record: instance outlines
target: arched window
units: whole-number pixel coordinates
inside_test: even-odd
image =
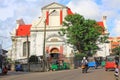
[[[28,49],[30,54],[30,44],[29,40],[27,45],[27,41],[23,43],[23,57],[26,57],[28,54]]]

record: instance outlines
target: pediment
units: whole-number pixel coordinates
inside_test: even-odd
[[[42,10],[44,9],[48,9],[59,8],[65,8],[67,7],[58,3],[52,2],[54,3],[48,4],[48,5],[43,7]]]

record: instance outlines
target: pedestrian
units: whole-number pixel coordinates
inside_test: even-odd
[[[117,64],[114,72],[115,80],[119,80],[119,66]]]
[[[100,64],[99,59],[98,61],[97,57],[94,58],[96,64],[95,68],[97,69],[97,68]]]
[[[86,57],[83,57],[82,61],[81,61],[82,73],[86,72],[87,74],[88,66],[88,59],[87,61]]]
[[[117,56],[115,56],[115,62],[117,66],[119,63],[119,57]]]
[[[3,74],[7,74],[8,71],[6,66],[6,64],[3,68],[2,72]]]

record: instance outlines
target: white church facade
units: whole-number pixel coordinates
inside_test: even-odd
[[[14,60],[23,59],[27,58],[28,54],[27,54],[28,52],[30,56],[33,55],[42,56],[43,54],[44,46],[45,44],[45,53],[51,54],[54,53],[58,53],[64,55],[66,57],[70,57],[70,54],[74,51],[73,47],[69,44],[68,44],[66,40],[66,36],[60,36],[59,33],[61,28],[67,28],[64,26],[62,26],[62,22],[64,21],[64,17],[68,15],[73,14],[71,10],[67,7],[66,6],[53,2],[55,3],[52,3],[43,7],[41,10],[42,14],[42,16],[40,17],[31,24],[25,24],[23,20],[17,20],[17,26],[15,30],[13,31],[11,36],[13,45],[12,44],[11,57]],[[103,43],[101,46],[101,51],[98,51],[96,55],[105,57],[105,56],[109,55],[109,47],[103,47]],[[106,26],[104,21],[102,21],[103,26]],[[44,44],[44,40],[45,38],[45,42]],[[105,52],[106,50],[106,54]]]

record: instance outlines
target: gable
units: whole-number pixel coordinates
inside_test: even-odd
[[[68,8],[65,6],[54,2],[50,4],[43,7],[42,10],[44,9],[48,9],[59,8]]]
[[[16,36],[30,36],[30,31],[31,25],[19,25],[18,29],[16,31]]]
[[[73,13],[69,7],[67,10],[67,14],[70,15],[74,14]]]

